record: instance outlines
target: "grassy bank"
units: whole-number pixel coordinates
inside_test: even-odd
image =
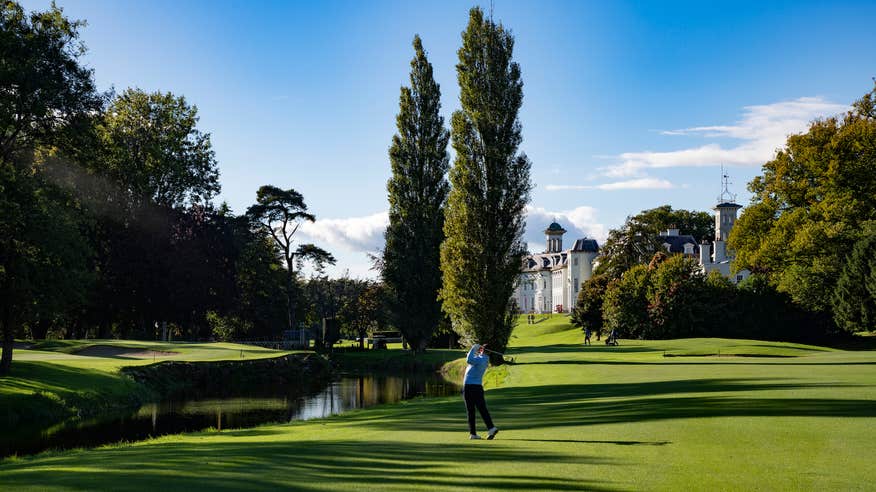
[[[119,372],[123,366],[140,366],[162,361],[189,361],[249,360],[279,356],[287,353],[255,347],[221,343],[142,342],[134,341],[51,341],[35,344],[29,349],[16,349],[10,375],[0,378],[0,430],[26,423],[43,422],[48,426],[67,418],[92,416],[130,407],[157,396],[155,390],[139,384]]]
[[[535,325],[520,325],[511,339],[516,364],[503,367],[502,385],[488,390],[486,398],[501,432],[495,441],[468,441],[460,398],[421,399],[359,411],[325,419],[244,430],[188,434],[139,443],[9,460],[0,465],[2,485],[14,490],[173,489],[202,490],[269,490],[286,487],[302,490],[734,490],[868,490],[876,480],[871,456],[876,436],[876,352],[836,350],[803,345],[740,340],[706,339],[659,341],[621,341],[620,347],[581,346],[582,335],[559,316]]]
[[[364,350],[349,349],[345,350],[336,350],[328,355],[331,360],[341,371],[358,372],[385,371],[394,373],[415,371],[419,372],[426,371],[437,371],[447,363],[458,359],[464,356],[465,352],[461,350],[431,349],[424,353],[415,355],[407,351],[399,349],[383,350]]]

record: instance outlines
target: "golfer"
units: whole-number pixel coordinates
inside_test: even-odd
[[[467,368],[465,372],[463,395],[466,407],[470,435],[470,439],[481,439],[476,430],[476,422],[475,407],[479,411],[484,422],[488,429],[487,439],[492,440],[499,431],[493,423],[485,402],[482,378],[488,366],[489,359],[484,353],[484,345],[474,344],[469,351],[467,358]]]

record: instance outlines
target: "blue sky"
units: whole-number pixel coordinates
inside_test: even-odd
[[[839,112],[870,89],[876,68],[872,49],[876,44],[876,2],[523,2],[496,0],[493,16],[513,31],[524,82],[523,149],[533,162],[534,189],[526,238],[534,248],[541,248],[541,230],[556,216],[571,234],[602,239],[629,214],[667,203],[677,208],[709,210],[720,191],[720,164],[725,165],[743,206],[750,198],[744,187],[790,133],[802,131],[810,119]],[[331,275],[371,276],[365,252],[381,247],[387,207],[385,184],[389,176],[387,148],[394,133],[400,85],[407,84],[413,34],[421,34],[441,88],[445,120],[459,107],[455,73],[456,53],[472,2],[277,2],[58,0],[68,16],[89,21],[81,36],[90,50],[86,58],[101,88],[160,90],[182,95],[199,108],[201,129],[211,133],[220,167],[223,199],[238,213],[252,203],[259,185],[270,184],[300,190],[318,221],[302,229],[301,240],[312,241],[336,254],[340,262]],[[25,8],[42,10],[50,1],[27,1]]]

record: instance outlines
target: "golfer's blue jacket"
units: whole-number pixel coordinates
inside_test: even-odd
[[[485,355],[478,355],[477,352],[479,348],[478,344],[473,345],[468,354],[467,359],[468,365],[465,373],[464,382],[465,385],[482,385],[482,378],[488,366],[489,358]]]

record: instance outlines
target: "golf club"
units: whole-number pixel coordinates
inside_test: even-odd
[[[484,351],[499,355],[503,357],[503,360],[506,356],[506,355],[502,353],[488,349],[487,350],[484,346],[483,349]],[[513,363],[515,362],[513,357],[507,356],[509,360],[505,362],[510,363],[514,364]]]

